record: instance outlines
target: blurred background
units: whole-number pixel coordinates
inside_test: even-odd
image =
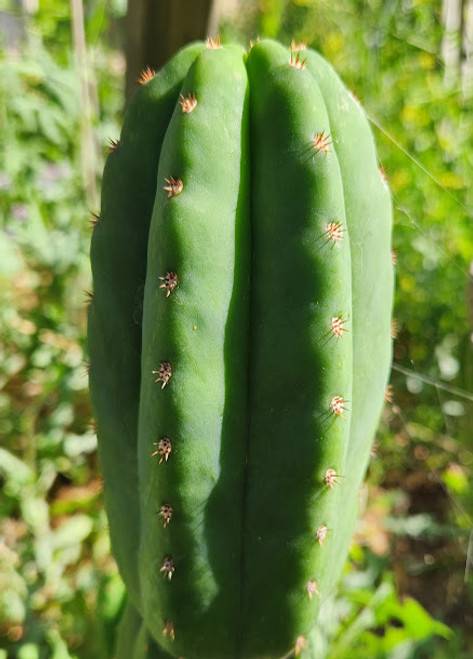
[[[391,384],[366,483],[361,494],[361,516],[339,589],[323,609],[318,642],[320,659],[473,658],[473,202],[473,0],[215,0],[135,1],[121,0],[0,0],[0,486],[0,659],[107,659],[113,656],[114,633],[125,601],[123,587],[110,552],[95,436],[87,390],[86,305],[91,279],[88,258],[91,212],[98,212],[101,174],[109,140],[118,138],[126,100],[136,87],[139,71],[147,64],[157,69],[184,41],[209,34],[247,45],[258,36],[276,37],[285,43],[304,41],[322,52],[364,104],[372,123],[381,162],[393,192],[395,213],[394,242],[397,278],[394,360]]]

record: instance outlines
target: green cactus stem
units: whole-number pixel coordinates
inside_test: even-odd
[[[381,409],[391,361],[390,325],[393,289],[391,254],[391,199],[378,168],[375,146],[366,115],[329,65],[318,54],[299,45],[290,51],[270,39],[256,43],[248,52],[210,40],[181,51],[156,78],[150,75],[130,106],[120,142],[109,156],[104,176],[102,209],[92,243],[94,290],[89,319],[90,374],[113,549],[130,597],[118,644],[123,657],[133,647],[133,659],[180,657],[187,659],[275,659],[304,653],[321,605],[338,580],[357,517],[357,501]],[[129,646],[128,635],[143,639]]]

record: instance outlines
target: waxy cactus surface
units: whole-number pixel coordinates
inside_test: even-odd
[[[157,76],[147,71],[127,113],[120,141],[113,143],[104,174],[101,212],[94,229],[91,251],[94,292],[89,312],[90,388],[96,415],[112,546],[130,598],[119,637],[117,658],[276,659],[286,656],[313,656],[309,638],[322,602],[334,586],[342,568],[356,520],[358,495],[382,406],[390,368],[393,267],[391,260],[391,199],[378,167],[373,139],[364,111],[323,58],[301,44],[290,50],[271,40],[259,41],[248,51],[210,41],[185,47]]]

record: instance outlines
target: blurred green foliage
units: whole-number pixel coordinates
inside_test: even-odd
[[[96,436],[90,424],[91,411],[88,399],[85,344],[86,311],[84,290],[90,287],[88,207],[81,175],[81,95],[80,78],[71,43],[71,18],[68,4],[51,0],[42,4],[41,11],[26,18],[25,39],[9,48],[0,62],[0,115],[2,124],[0,162],[0,322],[2,327],[0,353],[0,433],[3,439],[0,455],[0,646],[19,659],[111,656],[114,626],[123,603],[124,591],[110,553],[106,521],[101,500],[101,484],[96,455]],[[92,71],[101,84],[89,87],[106,110],[95,112],[96,151],[91,159],[92,171],[97,180],[103,164],[102,133],[118,133],[117,113],[121,106],[121,70],[114,62],[119,56],[96,36],[95,45],[89,49]],[[97,16],[100,12],[103,34],[107,34],[107,22],[115,18],[104,14],[105,3],[100,3],[88,16],[89,32],[97,31]]]
[[[246,44],[259,35],[306,42],[322,52],[356,93],[372,118],[381,160],[393,191],[395,214],[394,245],[397,255],[396,315],[399,327],[392,380],[394,400],[387,407],[361,502],[362,516],[340,589],[326,605],[313,640],[319,658],[464,659],[473,656],[472,540],[473,492],[470,485],[473,467],[473,281],[470,271],[473,254],[471,171],[473,164],[473,99],[460,77],[447,82],[441,48],[446,36],[438,2],[431,0],[257,0],[245,3],[237,18],[222,24],[222,35]],[[86,77],[78,62],[68,2],[45,0],[26,20],[25,39],[5,49],[0,61],[0,336],[0,488],[0,659],[112,658],[115,628],[124,604],[124,590],[111,557],[87,387],[85,334],[86,320],[85,290],[90,287],[88,214],[97,209],[97,195],[107,139],[119,136],[124,66],[121,27],[126,2],[90,0],[84,4],[88,64]],[[84,80],[88,91],[92,150],[83,120]],[[13,2],[0,0],[0,12],[14,10]]]

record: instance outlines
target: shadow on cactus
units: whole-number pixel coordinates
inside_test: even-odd
[[[187,659],[275,659],[286,656],[311,656],[310,633],[316,624],[319,607],[339,578],[356,520],[358,494],[382,406],[391,360],[390,328],[393,285],[391,254],[391,199],[379,170],[373,138],[364,112],[321,56],[300,44],[289,50],[274,41],[259,41],[248,52],[210,40],[183,48],[157,75],[148,71],[129,106],[120,141],[112,144],[104,174],[101,211],[94,228],[91,251],[94,291],[89,313],[90,387],[96,415],[112,546],[130,598],[118,641],[117,658],[180,657]]]

